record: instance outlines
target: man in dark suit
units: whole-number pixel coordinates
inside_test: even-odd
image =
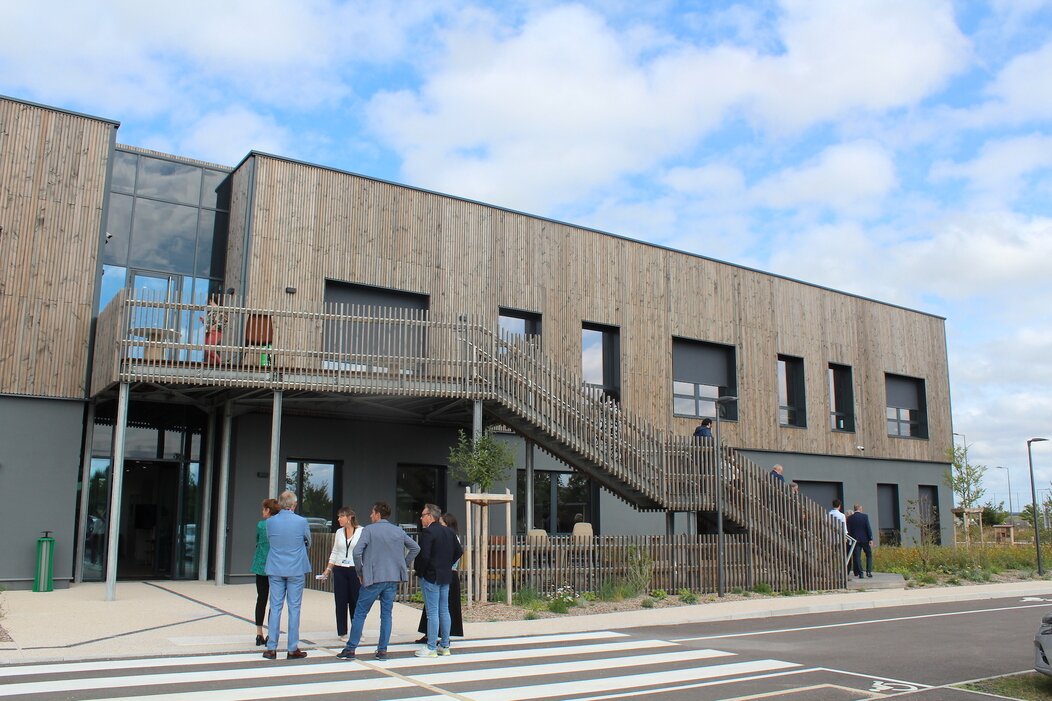
[[[286,598],[288,602],[288,630],[287,659],[298,659],[306,657],[307,653],[298,649],[299,637],[300,612],[306,574],[311,568],[307,554],[311,541],[311,536],[307,519],[293,513],[297,505],[296,495],[290,491],[285,491],[277,498],[281,510],[266,520],[267,534],[270,546],[265,568],[270,588],[270,610],[267,649],[262,656],[267,659],[275,659],[280,632],[281,615]]]
[[[868,516],[863,512],[860,504],[856,503],[853,506],[853,513],[846,518],[848,534],[857,541],[852,554],[853,571],[856,577],[862,577],[861,556],[863,551],[866,556],[866,576],[872,578],[872,530]]]
[[[419,540],[420,550],[414,565],[424,595],[427,618],[427,643],[416,652],[417,657],[434,657],[450,654],[450,617],[448,603],[450,584],[454,575],[452,567],[460,558],[463,553],[460,543],[453,531],[438,522],[443,512],[436,504],[426,504],[421,513],[421,523],[423,527]]]

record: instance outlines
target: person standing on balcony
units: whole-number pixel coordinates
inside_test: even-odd
[[[784,470],[782,465],[776,463],[773,467],[770,473],[771,477],[784,484],[785,483],[785,479],[783,474]]]
[[[712,433],[711,429],[712,421],[710,418],[704,418],[699,426],[696,427],[693,435],[695,439],[706,438],[712,438]]]
[[[338,512],[338,522],[341,528],[335,532],[332,550],[322,578],[327,579],[330,575],[334,576],[333,585],[336,610],[336,620],[338,637],[342,640],[346,640],[348,633],[348,619],[353,618],[359,595],[360,585],[353,555],[353,550],[360,538],[363,528],[358,524],[355,513],[350,507],[344,506]]]
[[[226,314],[219,309],[218,295],[212,295],[209,300],[205,314],[199,317],[205,327],[204,345],[209,346],[220,346],[222,339],[222,331],[225,324]],[[205,357],[207,364],[219,364],[221,359],[217,350],[208,350]]]

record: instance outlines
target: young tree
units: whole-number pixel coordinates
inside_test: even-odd
[[[490,431],[485,431],[477,441],[472,441],[462,429],[458,434],[458,443],[449,450],[449,462],[455,477],[478,485],[482,492],[488,492],[493,483],[504,479],[514,464],[514,459],[506,444],[495,439]]]
[[[982,484],[987,469],[986,465],[971,464],[968,459],[967,446],[955,446],[947,450],[947,456],[951,464],[946,477],[946,483],[954,493],[956,505],[961,508],[970,509],[976,508],[981,498],[985,495],[986,491]]]
[[[995,505],[992,500],[988,500],[982,507],[982,521],[984,525],[999,525],[1003,524],[1007,521],[1009,514],[1005,509],[1003,501]]]

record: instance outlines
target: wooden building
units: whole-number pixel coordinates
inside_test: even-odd
[[[829,557],[837,542],[825,513],[832,498],[865,504],[884,543],[950,534],[951,496],[943,481],[952,434],[944,319],[744,267],[484,204],[253,151],[234,169],[115,144],[118,123],[0,98],[0,327],[7,342],[0,354],[0,486],[25,492],[0,559],[0,585],[17,586],[31,578],[33,537],[45,528],[59,533],[58,579],[172,576],[239,580],[248,574],[258,502],[283,487],[298,491],[305,513],[325,532],[344,503],[364,514],[374,500],[390,500],[401,523],[411,522],[423,499],[463,513],[462,487],[445,467],[457,431],[485,422],[512,448],[518,465],[505,484],[518,501],[517,534],[536,528],[557,537],[583,517],[604,535],[711,533],[719,483],[730,535],[741,552],[777,551],[788,569],[761,574],[781,588],[836,585]],[[720,450],[692,433],[720,405]],[[766,474],[776,462],[800,487],[803,499]],[[219,337],[205,333],[216,318],[222,321]],[[718,454],[727,473],[714,482]]]

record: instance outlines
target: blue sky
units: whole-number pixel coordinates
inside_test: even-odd
[[[947,316],[955,431],[967,435],[973,462],[1011,467],[1016,503],[1027,499],[1025,439],[1052,435],[1052,281],[1052,1],[946,2],[931,0],[732,2],[459,2],[442,0],[356,3],[321,0],[152,3],[43,1],[5,4],[0,33],[0,93],[122,121],[119,142],[231,165],[256,149],[553,217]],[[1039,488],[1052,488],[1052,442],[1033,446]],[[1007,502],[1005,471],[989,469],[988,495]]]

